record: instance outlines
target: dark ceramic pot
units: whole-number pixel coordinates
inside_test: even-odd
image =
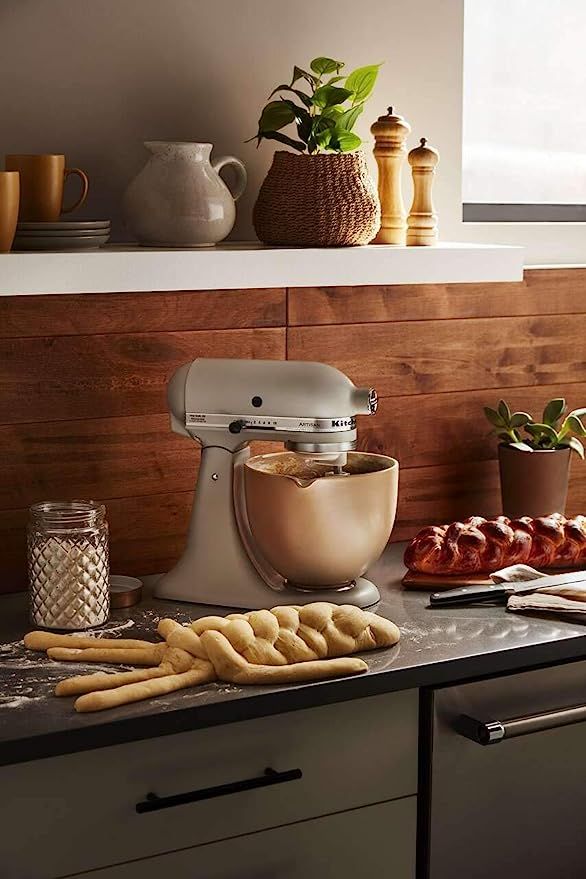
[[[523,516],[539,517],[548,515],[554,512],[564,513],[567,498],[571,449],[524,451],[501,443],[499,447],[499,460],[502,506],[504,515],[514,519]]]

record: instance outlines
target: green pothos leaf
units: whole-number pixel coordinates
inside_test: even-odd
[[[295,65],[293,71],[292,79],[290,85],[292,86],[301,79],[305,79],[311,84],[315,85],[318,80],[316,76]]]
[[[330,144],[331,139],[332,135],[332,129],[328,128],[324,128],[321,130],[317,131],[313,134],[313,138],[317,146],[318,146],[322,149],[326,149]]]
[[[333,73],[338,73],[341,68],[344,67],[344,63],[325,57],[320,57],[313,59],[310,63],[310,67],[312,71],[320,77],[326,74]]]
[[[359,68],[353,71],[346,79],[345,86],[354,93],[353,102],[356,103],[363,102],[371,93],[374,88],[381,64],[370,65]]]
[[[348,132],[352,130],[358,118],[364,109],[364,105],[361,103],[354,106],[340,115],[337,120],[337,127]]]
[[[307,122],[311,121],[311,116],[307,109],[303,107],[300,107],[292,101],[281,97],[281,101],[287,105],[294,115],[294,120],[298,125],[303,122]]]
[[[353,93],[346,88],[330,85],[324,85],[317,89],[314,94],[312,100],[314,105],[321,108],[324,108],[340,104],[347,100]]]
[[[259,139],[273,140],[291,147],[300,152],[304,152],[307,148],[304,142],[294,139],[280,132],[267,132],[260,135]]]
[[[272,96],[281,91],[287,91],[295,94],[302,102],[306,107],[312,107],[312,102],[310,97],[299,89],[291,88],[293,87],[283,84],[281,84],[274,89],[269,96],[269,98],[274,97]]]
[[[295,114],[291,108],[285,101],[279,100],[269,102],[263,109],[258,123],[259,133],[264,135],[268,132],[273,131],[277,131],[289,124],[295,120]]]
[[[336,151],[345,152],[349,152],[358,149],[362,142],[359,136],[352,132],[340,130],[336,127],[333,131],[330,141],[330,147]]]

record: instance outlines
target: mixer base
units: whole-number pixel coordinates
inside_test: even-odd
[[[360,576],[352,586],[339,589],[320,589],[309,590],[288,585],[280,589],[271,591],[280,604],[293,604],[302,605],[315,602],[323,601],[336,604],[346,604],[364,608],[372,606],[380,601],[380,594],[376,586],[366,578]]]

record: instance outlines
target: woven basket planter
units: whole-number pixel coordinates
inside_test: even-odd
[[[253,219],[256,232],[262,242],[272,245],[331,247],[363,245],[374,239],[380,225],[380,207],[376,187],[370,176],[363,153],[305,155],[278,150],[274,155],[273,162],[263,183],[254,208]]]

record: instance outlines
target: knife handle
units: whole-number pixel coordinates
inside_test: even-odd
[[[506,600],[510,591],[510,583],[497,583],[489,585],[485,584],[466,586],[440,592],[430,594],[430,606],[435,607],[480,602],[488,600]]]

